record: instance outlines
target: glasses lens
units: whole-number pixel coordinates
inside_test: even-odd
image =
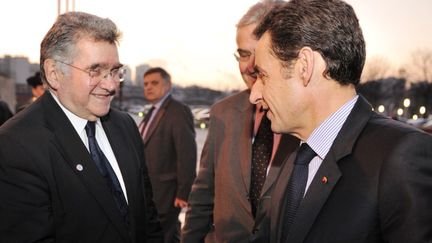
[[[96,85],[103,80],[109,78],[107,77],[111,76],[113,81],[116,82],[122,82],[125,80],[126,74],[126,69],[122,67],[114,69],[110,70],[102,71],[100,69],[92,70],[89,73],[89,74],[91,78],[91,85]]]
[[[234,53],[233,52],[234,58],[235,56],[236,61],[240,61],[240,57],[237,51]]]
[[[126,69],[124,68],[120,68],[118,71],[118,79],[121,83],[122,82],[125,80],[126,74]]]

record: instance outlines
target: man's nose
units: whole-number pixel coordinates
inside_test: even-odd
[[[255,83],[253,85],[251,89],[251,91],[249,99],[250,103],[255,104],[256,104],[260,103],[263,99],[262,100],[262,95],[263,85],[261,80],[259,79],[257,79]]]

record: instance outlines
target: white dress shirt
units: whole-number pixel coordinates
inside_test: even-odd
[[[312,160],[309,164],[308,171],[308,178],[306,187],[305,191],[305,195],[315,175],[323,161],[330,149],[334,141],[358,99],[358,95],[357,95],[347,102],[340,108],[334,113],[326,119],[313,131],[309,137],[306,142],[315,152],[317,155]]]
[[[116,159],[107,137],[99,118],[96,122],[96,126],[95,137],[98,144],[100,148],[108,160],[116,175],[123,191],[123,193],[127,202],[127,196],[126,189],[121,172]],[[88,138],[85,129],[86,123],[87,125],[88,120],[79,117],[71,112],[65,107],[61,104],[55,94],[51,93],[57,103],[61,108],[66,115],[70,122],[71,122],[77,133],[88,150],[89,150]]]

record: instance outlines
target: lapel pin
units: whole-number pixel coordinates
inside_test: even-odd
[[[328,180],[329,179],[325,176],[322,177],[322,182],[323,184],[327,184]]]
[[[78,171],[82,171],[83,170],[83,166],[81,164],[77,164],[76,167],[76,168]]]

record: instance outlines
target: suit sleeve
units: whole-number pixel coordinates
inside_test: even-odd
[[[213,222],[214,194],[214,179],[215,148],[215,137],[213,133],[216,129],[214,127],[215,125],[213,113],[210,117],[210,125],[205,143],[202,151],[199,172],[192,187],[188,202],[189,206],[185,218],[185,224],[182,229],[181,242],[185,243],[192,242],[203,242],[207,234],[210,230]]]
[[[128,122],[132,125],[128,126],[134,129],[131,132],[131,136],[135,138],[135,144],[140,146],[136,150],[139,155],[141,170],[142,181],[141,179],[142,186],[142,190],[144,194],[145,203],[146,227],[146,242],[152,243],[156,243],[163,242],[162,228],[158,219],[158,213],[155,205],[153,201],[153,195],[151,183],[148,175],[148,171],[146,166],[144,152],[144,146],[141,137],[139,133],[138,127],[136,127],[132,117],[128,116]]]
[[[143,181],[143,186],[145,193],[146,206],[147,226],[147,237],[146,242],[154,243],[163,241],[162,233],[162,229],[159,222],[158,218],[158,214],[156,208],[152,199],[153,199],[152,189],[146,166],[144,164],[142,169]]]
[[[197,148],[195,137],[195,133],[192,113],[188,107],[184,106],[182,108],[176,111],[176,116],[174,119],[174,123],[172,127],[173,131],[173,137],[176,154],[177,176],[177,190],[176,197],[186,201],[188,198],[191,188],[193,182],[196,176]]]
[[[432,204],[432,136],[423,133],[413,132],[403,138],[388,157],[381,170],[379,194],[379,212],[381,220],[381,226],[384,239],[389,242],[409,242],[413,243],[422,242],[430,242],[432,234],[432,210],[430,209]]]
[[[19,142],[12,138],[4,136],[0,136],[0,237],[0,242],[54,242],[54,238],[53,215],[50,200],[48,184],[40,171],[36,166],[30,153],[24,149]]]

